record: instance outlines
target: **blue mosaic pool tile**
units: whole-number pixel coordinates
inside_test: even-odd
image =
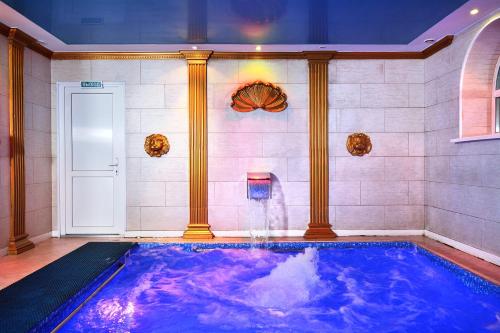
[[[408,242],[277,242],[259,243],[255,244],[248,242],[243,243],[139,243],[139,247],[144,248],[152,248],[160,246],[168,246],[179,247],[186,251],[195,251],[199,249],[248,249],[253,248],[275,250],[290,250],[292,251],[304,249],[308,247],[323,248],[368,248],[372,247],[383,248],[414,248],[415,244]]]
[[[151,248],[168,246],[179,247],[186,251],[190,251],[197,252],[201,250],[214,249],[248,249],[253,248],[286,251],[293,251],[302,250],[308,247],[314,247],[320,249],[327,249],[366,248],[407,248],[414,249],[434,262],[451,272],[466,285],[476,292],[491,294],[491,293],[500,295],[500,286],[493,283],[441,257],[411,242],[405,241],[399,241],[397,242],[273,242],[253,244],[249,242],[241,243],[139,243],[139,248]]]
[[[443,258],[419,246],[415,245],[417,252],[427,257],[435,263],[443,267],[452,273],[466,285],[476,292],[487,294],[497,294],[500,298],[500,286],[496,285],[493,283],[463,268],[458,265]]]
[[[83,288],[70,298],[59,308],[52,313],[37,325],[28,332],[30,333],[40,333],[51,332],[61,323],[72,314],[72,312],[85,302],[88,297],[93,293],[122,266],[126,264],[131,250],[128,250],[127,252],[109,267],[107,268],[97,277],[93,281]]]

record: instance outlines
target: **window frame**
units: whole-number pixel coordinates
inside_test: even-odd
[[[498,97],[499,99],[500,97],[500,85],[497,89],[497,80],[500,74],[500,57],[499,57],[496,64],[494,74],[493,72],[492,93],[492,117],[492,133],[493,135],[500,134],[500,114],[497,115],[496,101]]]

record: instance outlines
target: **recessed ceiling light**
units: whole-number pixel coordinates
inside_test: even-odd
[[[194,50],[197,50],[199,48],[196,46],[192,46],[193,51]]]
[[[479,9],[475,8],[471,10],[470,13],[471,15],[475,15],[479,13]]]
[[[424,42],[430,44],[434,43],[435,41],[435,39],[429,38],[430,39],[425,39]]]
[[[262,49],[263,48],[259,45],[257,45],[255,49],[257,51],[261,51]]]

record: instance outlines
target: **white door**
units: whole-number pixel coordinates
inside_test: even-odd
[[[62,227],[63,234],[123,234],[124,230],[126,210],[125,177],[124,107],[123,84],[103,84],[104,88],[93,89],[81,88],[79,84],[69,84],[59,84],[59,96],[65,99],[59,103],[64,105],[64,120],[60,122],[64,132],[64,144],[60,146],[60,150],[64,150],[64,189],[64,200],[65,231]]]

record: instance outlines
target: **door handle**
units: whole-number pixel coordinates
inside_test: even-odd
[[[118,175],[118,168],[119,162],[118,158],[114,158],[115,162],[114,164],[108,164],[109,167],[113,167],[114,169],[115,176],[116,175]]]
[[[115,175],[118,175],[118,166],[119,164],[117,160],[117,163],[113,164],[110,164],[107,166],[112,167],[114,168],[114,170]]]
[[[119,163],[119,162],[118,158],[114,158],[115,163],[113,164],[108,164],[109,167],[118,167]]]

